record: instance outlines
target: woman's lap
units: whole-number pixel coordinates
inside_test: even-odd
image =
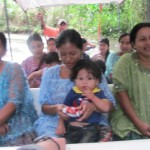
[[[130,132],[129,134],[128,132],[128,135],[122,138],[115,134],[113,136],[113,141],[119,141],[132,140],[144,139],[148,139],[148,137],[138,134],[134,132]]]
[[[34,128],[37,134],[37,136],[45,136],[54,137],[58,137],[56,134],[56,128],[58,123],[58,119],[56,118],[52,118],[54,119],[47,117],[40,117],[34,124]]]
[[[28,144],[32,144],[34,140],[36,137],[36,133],[34,132],[30,132],[32,133],[26,133],[16,139],[14,139],[7,141],[0,146],[18,146]]]

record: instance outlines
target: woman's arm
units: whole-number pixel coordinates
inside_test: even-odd
[[[16,107],[13,103],[9,102],[11,103],[7,103],[0,111],[0,124],[5,123],[13,114],[14,112],[15,114],[16,108]]]
[[[8,72],[10,76],[10,80],[8,80],[9,88],[8,90],[7,88],[8,92],[8,98],[6,104],[0,111],[0,124],[3,123],[4,123],[16,112],[14,111],[18,111],[19,107],[19,106],[22,102],[22,100],[24,96],[24,83],[25,83],[24,81],[25,79],[23,71],[21,68],[21,66],[15,63],[10,66],[13,68],[10,68],[9,72]]]
[[[30,81],[34,79],[35,78],[41,78],[43,71],[43,69],[36,71],[32,73],[27,77],[28,81]]]
[[[104,94],[111,103],[112,101],[113,106],[116,106],[116,101],[109,87],[106,79],[104,75],[102,73],[102,79],[100,85],[99,84],[100,89],[102,89],[104,93]]]
[[[58,109],[58,106],[59,108],[61,104],[59,105],[60,104],[56,105],[44,104],[42,106],[42,111],[46,114],[52,114],[53,115],[57,113]]]
[[[131,121],[143,135],[148,136],[150,136],[150,125],[149,125],[141,120],[137,115],[131,102],[130,101],[129,97],[126,91],[120,91],[122,92],[118,92],[117,95],[117,96],[120,106],[124,112],[128,117]]]

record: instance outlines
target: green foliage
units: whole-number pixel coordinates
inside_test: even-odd
[[[33,9],[28,11],[27,14],[13,1],[11,0],[7,0],[7,7],[9,18],[10,31],[13,32],[28,32],[28,25],[26,17],[28,16],[29,23],[29,27],[31,31],[42,33],[39,22],[37,19],[36,15],[40,12],[44,14],[44,19],[47,24],[51,26],[55,27],[57,22],[59,18],[64,18],[68,21],[69,25],[69,28],[74,28],[79,31],[82,35],[83,36],[92,39],[97,39],[98,35],[98,27],[100,23],[101,29],[101,35],[104,36],[109,36],[114,37],[118,36],[118,34],[125,32],[129,32],[134,25],[139,22],[147,20],[146,19],[146,12],[147,12],[146,8],[148,1],[146,0],[125,0],[123,4],[118,5],[113,3],[103,5],[102,12],[99,11],[99,4],[91,5],[73,5],[67,6],[51,7],[43,9],[44,8]],[[2,31],[6,31],[7,27],[6,28],[5,14],[3,0],[0,0],[0,19],[1,17],[0,26],[0,30]]]

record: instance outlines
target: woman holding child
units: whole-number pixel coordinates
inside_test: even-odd
[[[64,107],[63,103],[68,92],[70,91],[74,84],[69,78],[70,77],[71,69],[80,59],[82,54],[82,41],[81,37],[77,31],[69,29],[71,30],[66,30],[61,33],[56,41],[56,46],[58,50],[59,55],[63,64],[59,66],[57,66],[47,69],[44,73],[42,77],[42,80],[40,88],[40,95],[39,99],[42,109],[43,112],[40,117],[35,123],[35,128],[38,134],[38,136],[55,136],[56,138],[56,128],[58,124],[58,120],[59,118],[58,114],[64,119],[68,119],[68,116],[62,112],[62,108]],[[83,111],[83,115],[78,119],[78,121],[82,121],[89,117],[92,113],[92,112],[97,111],[97,110],[96,106],[92,103],[87,103],[82,103],[78,108],[82,110]],[[109,101],[110,105],[112,105],[111,109],[109,110],[110,112],[113,107],[114,102],[114,98],[109,89],[106,80],[102,76],[102,81],[100,85],[100,87],[104,92]]]

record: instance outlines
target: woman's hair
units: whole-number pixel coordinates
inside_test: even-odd
[[[98,67],[99,65],[99,70],[104,74],[106,70],[106,66],[104,62],[105,61],[103,61],[99,59],[99,60],[94,61],[96,64],[97,62]]]
[[[109,43],[109,42],[108,38],[104,38],[100,40],[99,44],[102,43],[104,43],[108,45],[108,48],[110,46]],[[106,61],[108,56],[110,52],[109,53],[109,48],[108,51],[106,52],[105,61]]]
[[[73,29],[68,29],[63,31],[62,31],[58,37],[57,36],[56,43],[56,48],[58,48],[64,44],[69,43],[73,44],[74,45],[79,49],[82,50],[82,44],[83,46],[82,41],[80,34],[75,30]]]
[[[43,43],[41,36],[37,33],[34,33],[30,35],[27,40],[27,45],[30,46],[30,43],[33,41],[39,41]]]
[[[0,32],[0,40],[5,51],[7,50],[7,43],[6,38],[4,34],[5,33]]]
[[[54,37],[50,37],[47,41],[47,43],[50,41],[54,41],[55,43],[56,39]]]
[[[119,44],[120,42],[123,37],[130,36],[130,34],[128,33],[125,33],[121,34],[118,40]]]
[[[150,23],[148,22],[144,22],[140,23],[134,26],[131,31],[130,34],[130,43],[135,43],[135,41],[137,34],[139,30],[146,27],[150,28]]]
[[[77,77],[78,74],[80,70],[84,69],[86,70],[93,75],[94,78],[95,76],[95,79],[99,79],[100,82],[101,78],[101,71],[99,71],[99,67],[97,63],[92,61],[93,60],[81,59],[75,64],[76,65],[72,68],[70,77],[71,81],[74,81]]]
[[[57,52],[50,52],[46,54],[45,58],[45,62],[46,64],[50,64],[55,62],[59,64],[60,64],[60,62],[59,57]]]
[[[100,45],[100,43],[104,43],[108,45],[109,48],[109,42],[108,38],[104,38],[100,40],[99,43]]]

